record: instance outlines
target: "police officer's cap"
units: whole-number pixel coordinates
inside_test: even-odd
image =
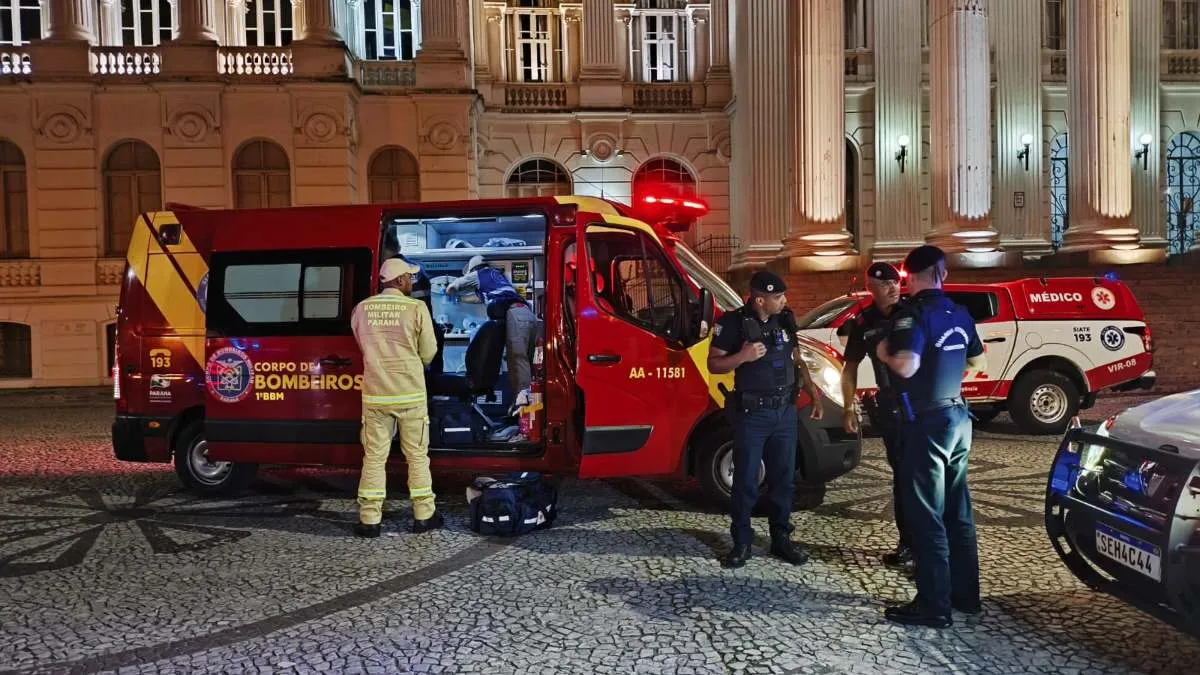
[[[782,293],[787,289],[783,280],[777,275],[765,270],[760,270],[753,275],[750,281],[750,287],[752,292],[763,294],[771,294]]]
[[[931,245],[923,245],[911,251],[907,256],[903,264],[904,269],[910,274],[916,274],[924,271],[937,264],[942,263],[945,259],[944,253],[939,247]]]
[[[380,272],[380,281],[386,283],[394,280],[406,274],[415,275],[421,271],[419,267],[401,258],[391,258],[383,263]]]
[[[875,262],[868,267],[866,271],[867,278],[882,281],[900,281],[901,277],[898,269],[890,263],[884,262]]]

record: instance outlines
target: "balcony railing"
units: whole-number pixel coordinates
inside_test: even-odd
[[[1043,81],[1061,82],[1066,81],[1067,69],[1067,52],[1063,50],[1053,50],[1047,49],[1042,51],[1042,77]]]
[[[292,54],[291,50],[287,48],[255,47],[225,47],[218,50],[218,71],[221,75],[234,76],[288,76],[294,73]]]
[[[8,260],[0,259],[0,288],[28,288],[41,286],[41,275],[40,262],[33,260]]]
[[[697,107],[695,92],[692,84],[662,84],[640,83],[631,85],[631,100],[627,101],[635,110],[648,111],[682,111],[691,110]]]
[[[7,49],[0,52],[0,76],[19,76],[32,74],[32,64],[30,56],[28,53],[19,49]]]
[[[568,86],[564,84],[506,84],[504,91],[504,105],[506,109],[517,111],[530,110],[544,111],[565,110],[569,109],[571,105],[568,94]]]
[[[868,50],[854,50],[845,52],[845,79],[849,82],[859,82],[872,81],[874,77],[874,63],[873,52]]]
[[[362,61],[358,72],[360,85],[365,88],[409,88],[416,85],[416,71],[415,64],[411,62],[387,61]]]
[[[105,47],[91,49],[92,72],[99,75],[128,76],[143,77],[157,75],[161,72],[162,57],[156,48],[138,48]]]
[[[1166,80],[1200,80],[1200,52],[1193,50],[1162,50],[1161,55],[1160,78]]]

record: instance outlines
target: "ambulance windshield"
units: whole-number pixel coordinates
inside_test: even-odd
[[[701,287],[709,290],[713,295],[718,308],[724,312],[734,311],[744,304],[743,299],[722,279],[704,264],[696,254],[681,241],[674,241],[674,251],[677,259],[694,283]]]

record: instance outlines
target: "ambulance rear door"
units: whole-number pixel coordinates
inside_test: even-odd
[[[668,474],[677,471],[691,426],[709,404],[708,385],[689,354],[693,294],[676,267],[669,260],[656,233],[641,222],[620,217],[579,214],[579,255],[576,308],[577,344],[576,381],[584,396],[584,430],[579,473],[583,477]]]
[[[214,242],[208,285],[206,349],[206,430],[210,459],[251,462],[325,463],[349,446],[357,446],[361,410],[362,358],[349,325],[352,309],[374,291],[375,250],[380,236],[379,212],[362,206],[305,209],[225,212]]]

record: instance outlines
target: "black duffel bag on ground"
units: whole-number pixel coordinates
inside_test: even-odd
[[[557,516],[557,489],[543,479],[542,474],[535,472],[512,473],[502,478],[480,477],[467,490],[470,524],[473,531],[486,536],[514,536],[550,527]]]

